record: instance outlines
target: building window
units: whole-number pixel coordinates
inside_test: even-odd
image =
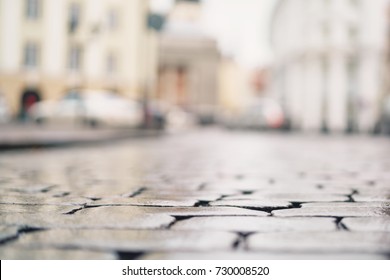
[[[111,30],[116,30],[118,26],[118,11],[116,9],[113,9],[109,10],[107,19],[108,23],[108,28]]]
[[[68,65],[70,70],[75,71],[76,71],[80,70],[81,66],[81,60],[82,52],[80,47],[74,46],[75,47],[71,47],[69,53],[69,63]]]
[[[30,42],[25,45],[24,52],[24,66],[28,68],[36,68],[38,65],[38,60],[39,52],[37,44],[33,43]]]
[[[114,74],[116,72],[117,68],[117,63],[116,56],[112,53],[107,56],[107,73],[110,74]]]
[[[40,15],[41,1],[42,0],[26,0],[26,18],[34,20],[38,19]]]
[[[70,6],[69,11],[69,29],[70,33],[72,33],[76,31],[79,25],[80,21],[80,5],[76,3],[72,3]]]

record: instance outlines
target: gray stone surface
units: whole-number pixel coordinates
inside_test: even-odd
[[[211,204],[209,205],[216,206],[231,206],[236,207],[257,208],[272,208],[287,207],[291,206],[290,202],[281,200],[277,200],[263,199],[264,200],[256,199],[244,199],[238,200],[229,199],[225,200],[221,200],[209,203]]]
[[[259,200],[268,201],[266,200],[275,201],[299,202],[342,202],[347,200],[347,196],[338,194],[339,195],[332,194],[322,193],[317,193],[256,193],[252,195],[248,195],[234,196],[228,198],[225,200]]]
[[[43,213],[47,212],[60,214],[64,214],[69,212],[73,210],[79,206],[69,205],[40,205],[18,204],[0,204],[0,216],[1,214],[10,213],[38,213],[43,212]]]
[[[326,208],[339,208],[337,207],[346,208],[367,208],[369,209],[374,207],[375,208],[384,208],[382,209],[390,208],[390,203],[386,202],[333,202],[331,203],[306,203],[302,204],[302,208],[315,208],[319,207]]]
[[[159,260],[163,259],[174,260],[246,260],[387,260],[388,258],[383,254],[370,254],[326,253],[284,253],[282,254],[277,252],[273,253],[266,253],[246,251],[227,251],[223,252],[210,252],[206,253],[182,252],[173,252],[155,253],[145,254],[139,258],[143,260]]]
[[[352,207],[348,206],[342,207],[338,206],[334,207],[316,207],[305,207],[294,209],[278,210],[272,211],[272,215],[279,217],[330,217],[328,216],[337,217],[379,217],[388,215],[390,209],[379,207]]]
[[[0,250],[2,259],[49,259],[164,258],[280,259],[380,259],[390,257],[389,226],[390,175],[389,170],[390,139],[384,138],[333,135],[323,136],[291,134],[276,134],[224,131],[216,129],[202,129],[155,138],[128,140],[89,146],[78,146],[63,148],[2,151],[0,157]]]
[[[83,205],[91,201],[85,198],[79,197],[68,196],[64,197],[57,197],[39,193],[40,194],[18,194],[10,193],[12,194],[3,193],[0,197],[0,204],[14,204],[37,205]]]
[[[120,197],[106,198],[96,201],[89,203],[89,205],[101,206],[102,205],[109,205],[126,206],[124,205],[133,206],[152,206],[169,207],[169,206],[173,207],[177,206],[186,207],[194,206],[198,201],[197,199],[193,198],[177,198],[173,197],[167,198],[160,198],[157,196],[153,198],[142,198],[134,197],[136,198],[126,197]]]
[[[171,229],[208,231],[213,230],[233,231],[240,232],[278,232],[283,231],[292,232],[331,231],[336,230],[336,225],[333,218],[285,218],[263,217],[197,217],[186,220],[177,222]]]
[[[18,236],[19,227],[15,226],[8,226],[0,225],[0,245],[3,241],[4,242],[9,239],[14,238]]]
[[[105,252],[99,252],[87,250],[81,250],[67,249],[63,250],[57,249],[29,249],[17,247],[15,248],[7,247],[0,250],[0,259],[15,260],[73,260],[112,260],[117,259],[117,255],[115,253]]]
[[[360,218],[343,218],[342,222],[349,230],[354,231],[361,231],[368,232],[377,231],[390,232],[390,217],[365,218],[364,218],[358,217]]]
[[[70,215],[47,213],[27,213],[5,214],[0,214],[0,224],[12,226],[26,226],[36,228],[113,228],[136,229],[155,229],[167,226],[174,221],[174,218],[168,215],[158,214],[147,214],[141,215],[129,213],[121,215],[113,215],[109,212],[100,211],[99,215],[93,213],[86,212],[78,214]]]
[[[52,230],[36,232],[22,236],[17,242],[15,246],[30,246],[33,248],[72,248],[102,250],[109,250],[135,252],[145,252],[158,250],[167,251],[179,251],[183,250],[198,251],[228,250],[236,239],[234,234],[226,232],[211,232],[189,231],[155,230],[60,230]]]
[[[353,197],[355,201],[362,202],[376,201],[383,202],[390,202],[390,193],[371,193],[373,194],[368,194],[354,195]]]
[[[218,217],[225,216],[265,216],[269,215],[268,213],[261,211],[244,209],[235,207],[147,207],[125,206],[101,206],[103,207],[90,208],[84,209],[79,212],[80,214],[97,215],[108,215],[112,216],[112,219],[118,219],[126,218],[129,214],[142,216],[143,215],[158,215],[165,214],[173,216],[181,216],[185,217],[198,216],[214,216]]]
[[[378,232],[348,232],[341,231],[337,232],[315,232],[304,234],[297,232],[262,233],[255,234],[248,237],[248,246],[251,251],[285,252],[318,253],[331,253],[329,254],[339,253],[354,254],[352,253],[386,254],[389,252],[390,236],[388,233]]]

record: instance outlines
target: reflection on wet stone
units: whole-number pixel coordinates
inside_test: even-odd
[[[202,133],[192,132],[153,139],[132,139],[109,145],[30,151],[0,153],[0,258],[6,259],[109,259],[130,256],[143,259],[157,258],[168,259],[220,259],[386,259],[390,252],[390,243],[388,238],[390,210],[388,185],[390,181],[387,157],[381,156],[389,153],[388,142],[378,139],[312,137],[242,133],[234,133],[210,129]],[[368,154],[373,159],[368,168],[364,163]]]

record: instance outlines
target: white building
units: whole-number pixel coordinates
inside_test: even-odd
[[[75,87],[109,89],[128,96],[140,97],[152,82],[157,62],[157,46],[152,32],[147,29],[148,1],[140,0],[0,0],[0,88],[15,115],[23,112],[34,100],[58,98],[67,90]]]
[[[280,0],[276,6],[271,26],[271,36],[273,47],[275,51],[275,59],[273,67],[272,91],[281,101],[291,119],[293,127],[305,130],[313,130],[328,129],[332,131],[371,131],[378,119],[380,103],[383,92],[383,64],[386,50],[387,28],[387,10],[388,0]]]
[[[218,74],[220,59],[220,55],[215,40],[204,35],[200,27],[200,21],[202,9],[199,1],[191,0],[181,0],[176,2],[168,18],[164,29],[160,36],[159,45],[159,62],[158,85],[156,93],[156,98],[172,105],[178,106],[197,116],[201,122],[206,123],[213,122],[215,117],[218,103]]]

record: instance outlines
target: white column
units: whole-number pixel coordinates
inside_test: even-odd
[[[67,8],[66,1],[62,0],[58,0],[54,1],[45,1],[44,12],[43,37],[42,58],[42,69],[45,75],[58,77],[62,75],[66,68],[66,60],[67,56],[66,49],[67,23],[66,12]]]
[[[321,65],[320,60],[316,58],[312,58],[307,61],[306,71],[305,78],[305,94],[304,98],[303,121],[303,129],[310,131],[316,131],[320,130],[322,123],[322,84]]]
[[[329,64],[328,82],[329,82],[327,97],[327,120],[328,126],[331,131],[339,131],[337,132],[345,131],[347,127],[348,114],[347,110],[348,106],[348,99],[347,94],[348,90],[347,85],[346,58],[341,54],[333,54],[330,59]]]
[[[288,89],[287,104],[293,127],[301,127],[303,106],[304,90],[303,84],[304,82],[303,75],[302,62],[296,61],[291,64],[288,68],[286,80],[286,88]]]
[[[104,11],[104,1],[99,1],[89,0],[85,2],[85,7],[83,11],[86,15],[86,20],[87,20],[84,49],[83,51],[84,59],[83,71],[89,81],[93,81],[103,77],[105,73],[104,70],[105,69],[103,52],[104,30],[104,25],[106,17]],[[96,27],[99,27],[99,29],[95,34],[91,31]]]
[[[382,75],[381,70],[381,61],[379,61],[378,55],[372,54],[366,54],[361,58],[360,77],[360,94],[358,98],[358,122],[359,130],[363,132],[368,132],[372,131],[379,116],[379,100],[381,93],[381,79]]]
[[[361,43],[363,51],[361,58],[361,64],[359,76],[360,82],[360,94],[358,100],[359,101],[358,122],[359,130],[365,132],[371,131],[374,127],[379,115],[380,99],[382,87],[381,81],[384,62],[384,49],[386,45],[386,39],[388,36],[386,29],[388,13],[388,7],[389,1],[385,0],[380,0],[372,1],[366,0],[362,2],[362,16],[365,20],[361,25]]]

